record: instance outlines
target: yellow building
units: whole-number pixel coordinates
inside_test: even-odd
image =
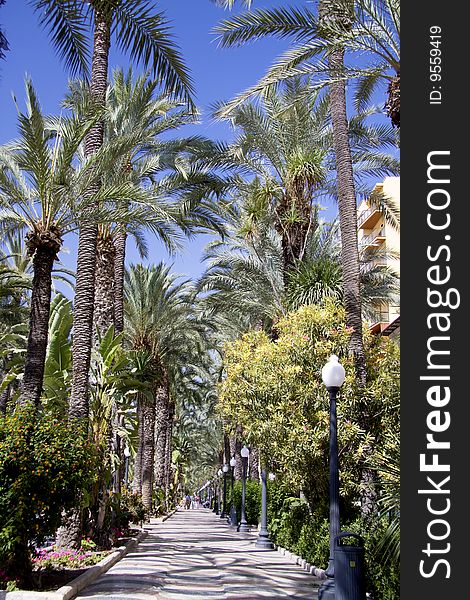
[[[381,210],[367,199],[361,202],[358,208],[358,240],[360,253],[369,250],[387,250],[398,254],[400,250],[400,238],[399,231],[385,220]],[[378,308],[376,322],[371,324],[371,331],[385,335],[398,335],[400,310],[398,305],[384,303]],[[400,177],[386,177],[383,182],[376,185],[372,194],[380,193],[389,198],[399,209],[400,203]],[[379,264],[388,266],[399,274],[400,270],[400,263],[399,258],[391,257],[374,257],[372,252],[370,268]]]

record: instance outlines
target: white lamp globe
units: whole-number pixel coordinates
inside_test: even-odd
[[[229,466],[226,464],[224,464],[222,469],[224,473],[227,473],[229,469]]]
[[[128,446],[126,445],[124,449],[124,455],[126,458],[130,457],[130,450]]]
[[[275,475],[274,473],[270,472],[268,475],[268,477],[270,481],[274,481],[276,476]]]
[[[345,371],[344,367],[340,364],[337,355],[331,355],[328,361],[322,369],[322,378],[323,382],[327,388],[335,387],[338,388],[342,385],[345,379]]]
[[[240,453],[243,458],[248,458],[249,454],[249,449],[245,446],[241,449]]]
[[[231,467],[235,467],[237,462],[235,456],[233,456],[230,461],[230,465]]]

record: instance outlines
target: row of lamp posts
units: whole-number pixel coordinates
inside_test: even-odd
[[[242,487],[241,514],[240,523],[238,524],[236,508],[233,499],[234,475],[234,469],[236,465],[236,459],[234,455],[230,461],[230,465],[224,464],[222,468],[218,470],[218,478],[216,482],[216,501],[213,512],[219,514],[218,506],[222,505],[222,510],[220,513],[220,518],[226,518],[229,524],[237,527],[238,532],[246,532],[250,531],[246,518],[246,484],[249,453],[249,448],[245,446],[241,449],[242,467]],[[266,470],[262,468],[261,475],[262,488],[261,515],[261,524],[256,546],[265,549],[274,549],[274,545],[269,538],[269,534],[267,526],[267,477]],[[230,507],[227,512],[227,474],[231,468],[231,484]],[[223,494],[220,499],[220,478],[223,474]],[[274,480],[274,474],[270,473],[269,476],[270,480]]]
[[[337,595],[335,591],[335,573],[334,556],[335,540],[340,533],[339,492],[339,478],[336,399],[339,390],[345,380],[345,370],[338,360],[338,356],[332,355],[322,370],[322,379],[329,393],[329,550],[329,560],[326,572],[327,579],[319,588],[319,600],[334,600]],[[267,527],[267,477],[266,472],[264,468],[261,472],[262,494],[262,505],[260,531],[255,546],[265,549],[273,549],[274,545],[269,538],[269,533]],[[242,465],[242,492],[241,515],[238,531],[243,532],[249,531],[245,512],[247,467],[249,454],[249,449],[245,446],[241,449]],[[231,473],[231,499],[230,512],[228,516],[229,524],[237,525],[237,517],[233,497],[234,468],[237,460],[233,456],[230,461]],[[229,469],[229,465],[224,465],[222,470],[218,470],[219,478],[223,473],[223,507],[221,517],[227,517],[226,502],[226,479]],[[219,514],[216,507],[215,512]]]

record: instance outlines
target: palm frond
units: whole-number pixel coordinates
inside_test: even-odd
[[[54,46],[60,58],[64,61],[65,65],[72,75],[78,73],[86,79],[89,73],[90,54],[87,34],[88,24],[86,14],[86,4],[80,0],[28,0],[28,2],[40,16],[40,24],[49,31]]]
[[[193,104],[192,96],[195,91],[187,69],[171,34],[169,25],[163,13],[157,13],[153,11],[154,3],[147,0],[121,0],[115,8],[115,22],[114,27],[118,45],[123,50],[129,52],[131,60],[149,65],[154,73],[158,73],[166,88],[170,93],[182,97],[192,108]]]

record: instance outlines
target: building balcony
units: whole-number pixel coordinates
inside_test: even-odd
[[[359,241],[359,249],[364,250],[376,248],[382,244],[386,240],[385,233],[383,229],[372,233],[366,236],[363,236]]]
[[[382,212],[375,207],[370,207],[370,208],[362,212],[358,216],[358,229],[372,229],[383,216]]]

